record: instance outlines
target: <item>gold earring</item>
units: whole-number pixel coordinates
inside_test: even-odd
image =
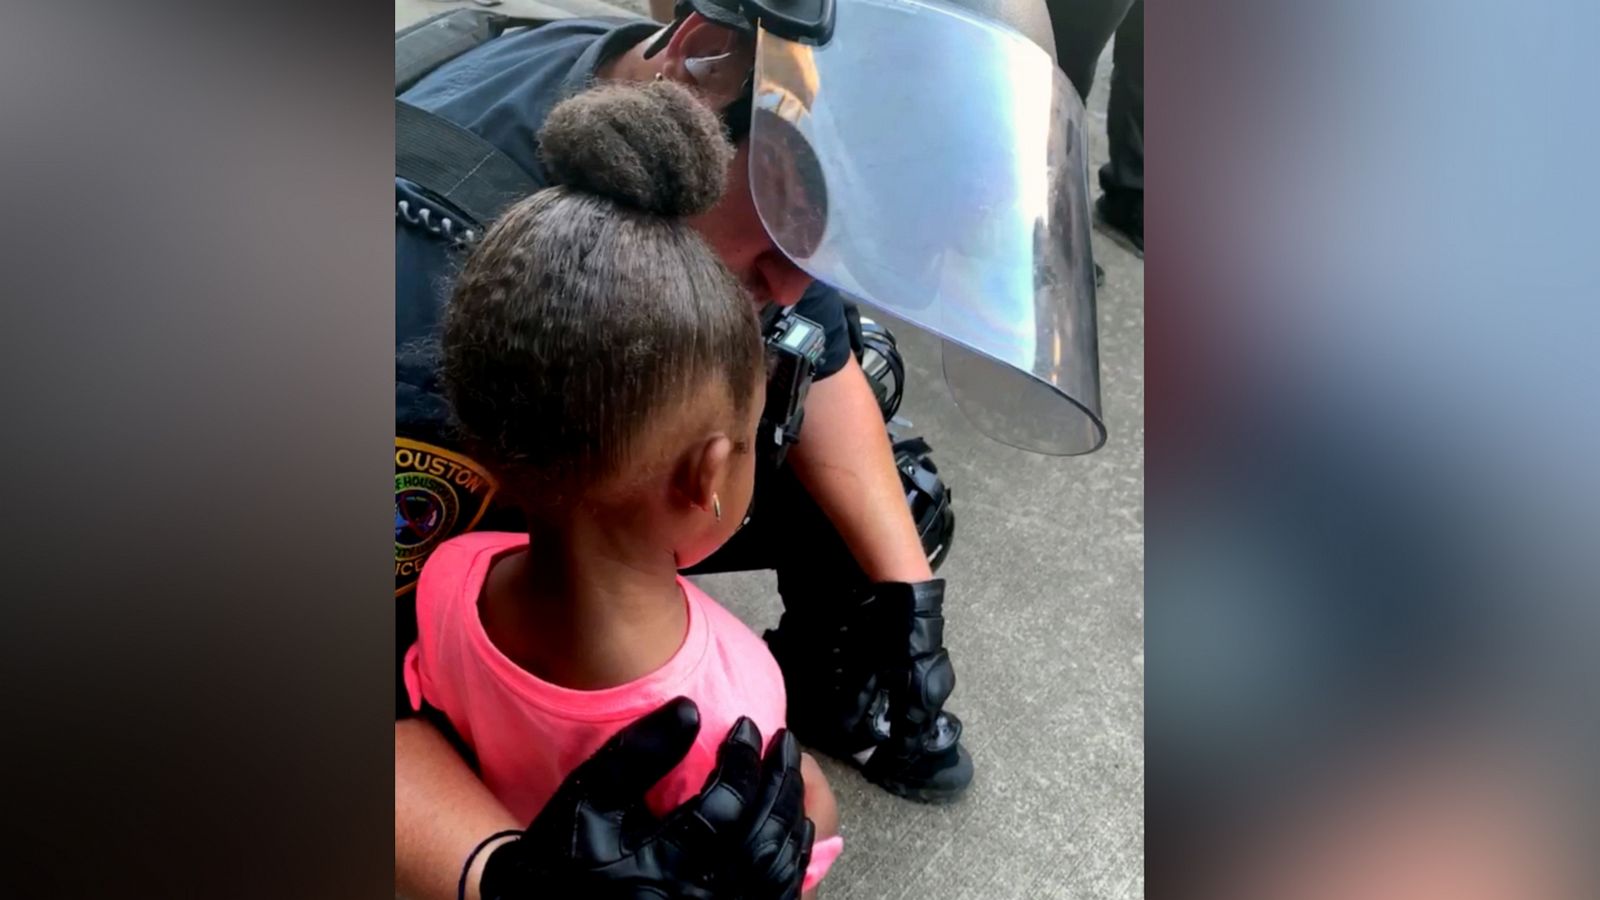
[[[720,521],[722,517],[722,511],[719,498],[714,492],[713,496],[712,505],[715,518]]]

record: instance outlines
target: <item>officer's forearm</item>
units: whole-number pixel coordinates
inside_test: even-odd
[[[498,831],[522,827],[494,797],[438,731],[424,720],[410,719],[395,722],[395,877],[397,893],[409,900],[455,900],[462,864],[477,842]],[[468,898],[477,898],[477,875],[469,879]],[[479,869],[488,853],[480,853],[477,861]]]
[[[807,400],[801,439],[790,451],[792,469],[838,530],[859,563],[872,581],[923,581],[933,576],[905,499],[879,406],[857,362],[852,358],[843,370],[813,385]]]

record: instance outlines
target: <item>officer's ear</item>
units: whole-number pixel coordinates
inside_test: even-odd
[[[662,63],[664,76],[695,88],[715,109],[720,110],[739,97],[754,62],[755,43],[753,38],[715,23],[697,13],[691,13],[675,31],[664,50]]]
[[[731,470],[734,442],[725,434],[718,432],[691,446],[680,459],[672,480],[673,493],[685,505],[713,514],[717,512],[717,494]]]

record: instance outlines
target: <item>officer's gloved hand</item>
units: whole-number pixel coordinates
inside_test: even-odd
[[[485,900],[568,896],[591,900],[665,900],[670,897],[691,900],[790,900],[797,897],[811,849],[813,826],[804,816],[798,747],[791,736],[781,732],[763,760],[759,732],[748,719],[740,719],[719,750],[718,765],[699,794],[658,820],[643,801],[647,791],[683,759],[699,730],[699,713],[693,702],[680,697],[622,730],[569,776],[522,837],[495,847],[485,865],[479,891]]]
[[[746,781],[754,776],[755,789],[743,821],[738,849],[731,858],[734,864],[732,889],[718,895],[749,900],[798,900],[814,842],[814,824],[803,815],[804,785],[800,770],[801,754],[797,741],[787,729],[779,729],[757,771],[751,773],[749,766],[757,761],[750,750],[761,746],[759,731],[748,718],[741,718],[720,753],[725,768],[734,756],[741,758]]]

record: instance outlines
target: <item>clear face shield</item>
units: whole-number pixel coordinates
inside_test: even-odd
[[[806,272],[871,308],[930,332],[944,340],[944,375],[960,408],[979,429],[999,441],[1030,451],[1056,455],[1091,453],[1107,439],[1100,406],[1093,266],[1089,248],[1088,179],[1081,101],[1045,51],[1017,31],[935,0],[840,0],[831,36],[821,47],[793,41],[759,28],[750,132],[751,186],[757,212],[778,247]]]

